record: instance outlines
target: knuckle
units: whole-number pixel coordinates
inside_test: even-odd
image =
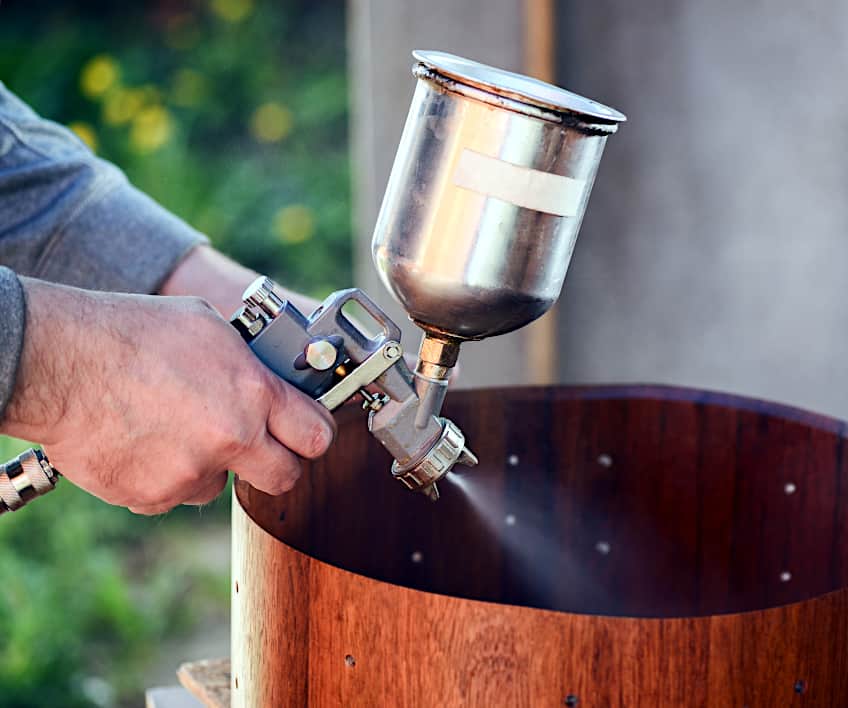
[[[233,382],[238,395],[242,400],[250,401],[255,410],[269,406],[272,396],[276,394],[276,389],[281,388],[274,385],[273,375],[257,360],[246,358],[243,363],[244,365],[238,367],[233,373]]]
[[[133,495],[131,501],[134,507],[144,508],[161,505],[165,500],[165,496],[157,489],[153,488],[145,488],[145,489],[134,494]]]
[[[267,492],[272,495],[277,496],[291,491],[300,477],[302,473],[300,462],[295,456],[291,455],[288,459],[283,460],[267,481]]]
[[[333,430],[326,423],[320,422],[316,422],[310,426],[307,432],[305,444],[304,456],[310,459],[314,459],[320,457],[325,454],[332,443],[334,438]]]
[[[188,298],[191,307],[198,315],[202,316],[217,315],[217,312],[213,306],[204,298],[196,296],[189,296]]]
[[[228,476],[225,474],[220,474],[211,486],[207,487],[205,493],[201,495],[203,499],[202,503],[209,503],[218,497],[224,490],[227,484]]]
[[[263,393],[272,395],[274,405],[279,409],[283,409],[289,406],[291,401],[291,389],[290,385],[281,380],[269,382],[266,375],[266,379],[263,383]]]
[[[217,446],[219,453],[225,461],[225,465],[243,457],[255,444],[259,431],[257,430],[252,431],[243,426],[233,426],[222,434]]]
[[[281,483],[280,489],[277,494],[278,495],[284,494],[289,492],[295,488],[297,480],[295,479],[287,479],[282,485]]]
[[[273,491],[269,492],[274,496],[278,496],[289,492],[293,489],[301,474],[299,466],[297,466],[289,472],[289,474],[275,478],[272,483]]]
[[[155,510],[151,513],[162,513],[169,510],[175,506],[176,506],[177,502],[170,494],[160,493],[153,495],[151,501],[144,505]]]
[[[174,505],[168,504],[155,505],[138,507],[129,507],[129,509],[133,514],[148,516],[154,516],[166,513],[172,509]]]

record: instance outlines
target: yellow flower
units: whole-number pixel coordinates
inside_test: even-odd
[[[80,73],[80,87],[83,94],[90,98],[100,97],[116,84],[120,76],[120,68],[115,59],[107,55],[103,54],[94,57],[87,62]]]
[[[178,71],[172,76],[170,97],[174,104],[185,107],[192,107],[198,105],[205,98],[208,88],[207,81],[204,75],[197,71],[185,68]]]
[[[268,102],[258,107],[250,118],[250,132],[257,141],[268,143],[278,142],[288,136],[293,126],[293,115],[289,109],[276,102]]]
[[[239,22],[246,18],[253,10],[253,0],[211,0],[211,10],[222,19],[228,22],[235,23]]]
[[[133,119],[130,134],[130,141],[133,147],[140,153],[152,152],[158,150],[172,137],[174,130],[174,123],[171,115],[163,106],[155,105],[142,109]]]
[[[314,213],[309,207],[299,204],[294,204],[279,209],[273,217],[272,228],[275,235],[283,242],[289,244],[297,244],[307,241],[314,235],[315,227],[315,220]]]
[[[68,125],[68,128],[74,132],[92,151],[96,151],[98,142],[94,128],[89,123],[79,122],[73,122]]]
[[[140,89],[128,89],[116,88],[106,95],[103,105],[103,120],[110,125],[124,125],[134,118],[143,107],[146,101],[145,93]]]

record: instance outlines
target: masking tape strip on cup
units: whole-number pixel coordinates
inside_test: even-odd
[[[562,217],[577,216],[585,187],[585,181],[517,165],[465,148],[461,154],[454,172],[453,181],[456,186],[505,201],[517,206]]]

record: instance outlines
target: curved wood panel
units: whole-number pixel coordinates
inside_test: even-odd
[[[291,494],[272,499],[239,482],[234,505],[233,705],[400,706],[615,706],[848,706],[848,534],[844,511],[843,423],[743,398],[676,389],[599,387],[511,389],[451,393],[446,413],[462,427],[482,464],[456,484],[442,484],[442,500],[434,505],[390,480],[387,456],[367,433],[360,410],[341,411],[339,441],[325,459],[314,464]]]

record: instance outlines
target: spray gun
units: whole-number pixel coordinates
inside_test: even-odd
[[[456,364],[461,344],[516,330],[543,315],[559,297],[606,140],[625,118],[620,112],[547,83],[441,52],[415,51],[416,87],[373,236],[372,253],[379,277],[424,334],[414,373],[407,366],[402,355],[399,327],[364,293],[355,289],[334,293],[308,318],[284,299],[269,279],[259,278],[244,292],[244,305],[231,320],[260,359],[279,375],[332,410],[359,393],[368,412],[368,428],[393,456],[392,474],[407,487],[438,499],[437,482],[456,466],[477,464],[459,427],[439,415],[452,369]],[[0,466],[0,514],[52,489],[58,475],[41,452]],[[381,328],[374,336],[341,312],[349,302],[357,302]]]
[[[424,333],[414,374],[401,356],[400,329],[368,296],[356,289],[334,293],[308,319],[275,293],[273,283],[260,277],[245,293],[245,306],[232,320],[257,354],[275,372],[332,410],[357,393],[364,398],[369,430],[393,456],[392,475],[409,488],[438,500],[437,482],[457,465],[475,465],[476,457],[466,448],[464,435],[454,423],[439,416],[452,368],[456,365],[462,343],[512,331],[540,317],[558,299],[605,142],[625,117],[614,110],[551,85],[440,52],[415,52],[417,85],[373,237],[372,254],[382,281]],[[350,301],[358,302],[382,330],[372,339],[343,314],[341,310]]]
[[[411,490],[420,490],[434,500],[438,499],[437,481],[456,464],[474,465],[478,461],[466,447],[463,433],[449,420],[438,417],[443,395],[441,382],[416,381],[402,355],[400,328],[361,290],[351,289],[332,293],[308,319],[280,295],[270,279],[260,276],[244,293],[244,304],[230,320],[260,359],[278,375],[333,411],[358,393],[368,414],[368,428],[393,456],[392,475]],[[381,329],[374,337],[345,315],[343,309],[351,302],[358,304]]]

